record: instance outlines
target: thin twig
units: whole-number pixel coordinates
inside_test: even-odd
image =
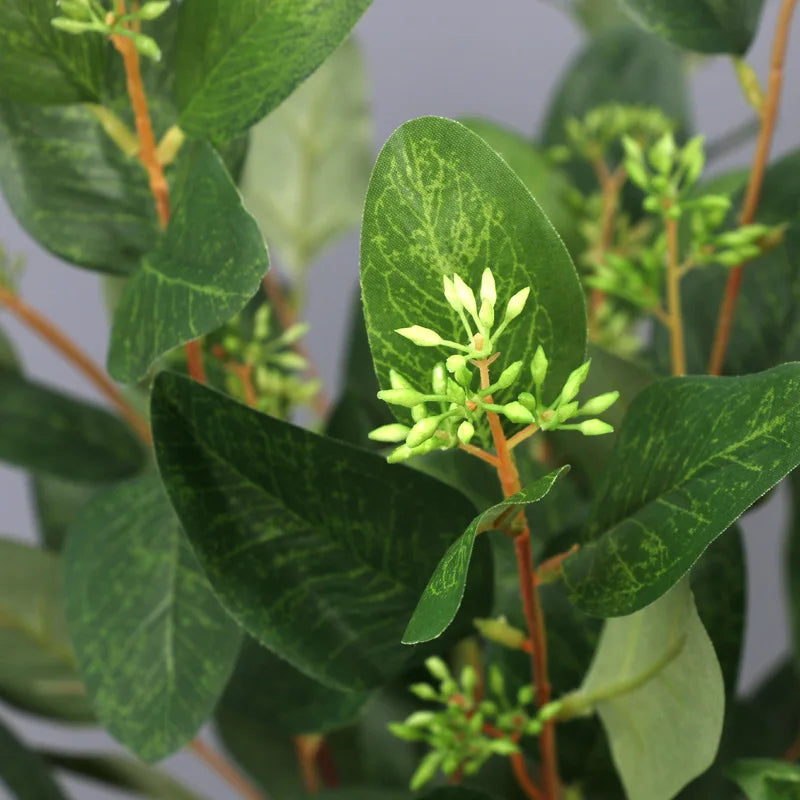
[[[268,800],[267,796],[258,789],[223,757],[200,738],[196,738],[189,744],[189,749],[235,790],[245,800]]]
[[[531,424],[510,438],[508,440],[508,449],[512,450],[520,444],[535,434],[539,429],[536,424]]]
[[[499,465],[499,461],[494,455],[482,449],[470,444],[459,443],[459,449],[460,449],[482,460],[489,464],[496,469]]]
[[[667,283],[668,313],[671,347],[672,375],[681,376],[686,374],[686,362],[683,319],[680,294],[679,253],[679,233],[677,220],[667,217],[665,221],[667,240]]]
[[[784,68],[792,19],[798,0],[783,0],[779,15],[772,53],[769,81],[763,109],[762,124],[754,156],[753,164],[740,218],[742,226],[754,222],[758,207],[766,170],[779,114],[784,76]],[[743,269],[741,265],[732,269],[729,275],[723,300],[720,308],[715,336],[708,368],[709,374],[721,376],[731,335],[738,296],[740,292],[743,278]]]

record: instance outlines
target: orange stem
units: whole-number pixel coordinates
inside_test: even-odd
[[[515,753],[511,755],[510,759],[515,778],[519,786],[530,800],[545,800],[544,796],[540,791],[531,778],[526,767],[523,755],[520,753]]]
[[[261,792],[223,757],[199,738],[195,738],[188,747],[218,775],[237,791],[239,795],[246,800],[266,800],[266,796]]]
[[[769,82],[764,102],[761,128],[754,156],[753,164],[740,219],[742,226],[754,222],[758,208],[766,170],[779,114],[784,76],[784,68],[792,19],[798,0],[783,0],[773,44]],[[731,269],[720,309],[708,370],[710,375],[721,375],[731,335],[737,302],[743,280],[743,265]]]
[[[89,379],[109,400],[145,444],[152,444],[152,438],[148,422],[130,403],[102,369],[63,332],[39,312],[15,294],[0,285],[0,304],[8,309],[59,352]]]
[[[496,457],[482,449],[470,444],[459,443],[459,449],[460,449],[482,460],[496,468],[499,466],[499,462]]]
[[[299,735],[294,737],[295,747],[305,789],[308,794],[315,795],[322,790],[322,780],[317,765],[317,761],[320,749],[324,741],[322,736],[316,735]]]

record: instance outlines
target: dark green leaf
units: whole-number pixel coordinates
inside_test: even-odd
[[[42,246],[69,262],[103,272],[127,274],[134,270],[141,256],[153,246],[157,236],[157,222],[145,172],[135,157],[126,157],[104,132],[94,114],[84,105],[53,108],[40,108],[22,103],[0,102],[0,185],[6,200],[18,221]]]
[[[188,0],[181,5],[176,74],[181,127],[193,136],[221,139],[243,132],[275,108],[337,48],[372,0],[295,0],[290,3],[277,3],[270,0],[230,0],[223,5],[211,0]]]
[[[479,136],[506,161],[541,206],[548,218],[564,241],[571,253],[577,253],[583,242],[578,229],[578,213],[569,205],[568,196],[571,186],[566,178],[548,159],[537,145],[517,132],[489,120],[473,117],[460,119],[462,123]]]
[[[51,475],[36,473],[31,476],[31,484],[34,504],[40,539],[46,548],[53,551],[61,551],[69,527],[90,499],[98,490],[98,486],[90,483],[78,483]]]
[[[415,644],[437,638],[444,632],[456,616],[464,595],[474,546],[478,534],[493,529],[505,514],[537,502],[547,495],[555,482],[569,468],[565,467],[547,475],[518,493],[491,507],[475,517],[463,533],[453,542],[437,565],[416,607],[403,636],[404,644]]]
[[[788,536],[786,575],[788,586],[788,594],[790,617],[792,629],[792,638],[796,663],[800,665],[800,470],[795,470],[789,477],[788,484],[790,491],[790,521]]]
[[[77,36],[59,31],[51,25],[51,20],[60,14],[56,4],[47,0],[3,0],[0,10],[0,97],[27,103],[57,104],[96,100],[99,96],[105,73],[107,41],[95,34]]]
[[[258,413],[219,394],[175,375],[162,372],[155,381],[152,410],[158,460],[168,491],[209,579],[228,610],[255,638],[302,671],[321,682],[345,689],[361,689],[383,683],[422,653],[400,645],[401,635],[429,576],[444,550],[469,522],[473,512],[465,498],[447,486],[417,472],[387,464],[382,458]],[[476,558],[464,612],[465,622],[489,604],[491,592],[491,560],[485,551]]]
[[[747,796],[748,800],[796,800],[800,795],[800,765],[783,761],[764,759],[743,759],[729,766],[727,776],[736,783]]]
[[[219,713],[239,714],[243,716],[253,715],[269,721],[271,733],[288,736],[301,734],[324,733],[351,723],[360,713],[369,698],[368,692],[343,692],[318,683],[259,645],[254,639],[247,639],[244,645],[232,677],[219,705]]]
[[[237,627],[221,608],[207,584],[156,475],[152,474],[113,488],[98,496],[70,530],[64,553],[64,568],[69,628],[77,657],[98,717],[115,737],[146,761],[163,758],[189,741],[209,716],[234,667],[240,635]]]
[[[632,403],[607,470],[610,479],[598,503],[589,531],[590,541],[564,563],[565,577],[574,601],[586,612],[602,616],[626,615],[652,602],[678,581],[714,539],[725,530],[748,508],[800,462],[800,412],[796,403],[800,385],[800,364],[787,364],[759,374],[734,378],[697,377],[666,379],[651,385]]]
[[[372,158],[371,145],[371,125],[362,55],[355,41],[349,40],[330,56],[321,67],[282,104],[251,131],[250,148],[240,184],[244,200],[280,261],[292,273],[304,273],[316,256],[341,235],[360,221]]]
[[[19,466],[78,481],[101,481],[130,476],[143,467],[145,455],[139,441],[124,422],[104,409],[56,392],[42,385],[28,380],[15,372],[0,370],[0,458]]]
[[[619,0],[631,16],[647,29],[685,48],[706,53],[729,53],[741,55],[747,51],[755,35],[762,10],[764,0]]]
[[[44,760],[34,751],[30,749],[14,736],[10,729],[0,722],[0,790],[5,786],[16,800],[66,800],[66,797],[52,777]]]
[[[584,356],[586,330],[583,294],[572,262],[559,237],[531,195],[510,168],[483,140],[460,124],[446,119],[430,117],[414,120],[401,126],[385,144],[373,172],[365,206],[361,248],[361,281],[368,335],[381,387],[389,388],[389,369],[396,369],[418,387],[428,387],[433,366],[444,358],[440,348],[421,348],[395,333],[395,329],[416,324],[432,328],[446,338],[462,341],[463,328],[442,294],[442,276],[457,273],[472,287],[478,286],[484,268],[492,268],[496,280],[499,309],[516,291],[529,286],[532,292],[524,310],[500,338],[496,348],[510,361],[530,358],[541,343],[550,362],[544,396],[559,392],[569,372],[580,364]],[[508,402],[510,390],[494,394],[497,403]]]
[[[641,32],[635,28],[624,27],[610,30],[591,40],[568,68],[553,97],[543,129],[543,140],[548,146],[564,140],[564,124],[569,117],[581,117],[595,107],[609,103],[619,103],[659,107],[683,128],[689,128],[690,108],[682,56],[675,48],[653,36]]]
[[[77,670],[63,611],[58,556],[14,541],[0,539],[0,697],[7,702],[28,712],[71,722],[88,722],[93,720],[85,689]]]
[[[492,800],[492,796],[480,791],[458,787],[447,787],[434,790],[434,791],[425,795],[421,800]]]
[[[0,370],[19,370],[19,360],[11,341],[4,331],[0,328]]]
[[[47,751],[40,753],[51,766],[99,783],[104,786],[109,786],[136,793],[137,795],[158,800],[201,800],[200,796],[191,791],[166,773],[137,761],[114,754],[81,754]]]
[[[255,222],[242,205],[241,198],[218,155],[206,143],[195,143],[182,152],[182,172],[176,181],[173,215],[165,232],[154,251],[145,257],[139,270],[126,287],[115,314],[108,363],[109,372],[120,381],[134,382],[143,377],[155,359],[169,350],[214,330],[242,309],[258,289],[260,280],[270,265],[262,236]]]

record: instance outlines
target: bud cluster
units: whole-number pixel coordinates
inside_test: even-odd
[[[154,39],[131,28],[128,23],[135,21],[148,21],[156,19],[165,13],[170,4],[170,0],[150,0],[144,3],[134,12],[118,16],[105,8],[100,0],[58,0],[58,6],[63,15],[51,19],[51,24],[61,31],[72,34],[81,34],[89,32],[99,33],[105,36],[123,36],[131,39],[141,55],[157,61],[161,59],[161,51]]]
[[[469,445],[476,435],[485,446],[491,439],[486,413],[496,413],[513,423],[545,430],[566,429],[579,431],[586,435],[601,435],[612,431],[612,427],[596,418],[570,424],[575,417],[597,415],[608,409],[617,400],[618,392],[601,395],[581,406],[575,399],[588,374],[590,362],[580,365],[568,378],[558,396],[549,405],[544,402],[542,394],[549,364],[543,348],[539,346],[527,368],[522,360],[510,362],[489,386],[481,387],[478,377],[481,363],[487,365],[497,358],[494,346],[499,337],[523,311],[530,292],[529,287],[516,292],[507,303],[499,323],[495,328],[496,285],[491,270],[487,268],[483,273],[478,299],[460,276],[444,277],[444,293],[448,303],[459,316],[466,332],[468,345],[447,340],[431,329],[416,325],[396,331],[421,347],[436,347],[454,351],[432,369],[430,389],[418,389],[395,370],[390,371],[390,388],[379,392],[378,397],[389,404],[410,409],[414,425],[410,426],[398,423],[383,426],[369,433],[374,441],[400,444],[388,458],[392,463],[435,450]],[[495,404],[492,394],[510,389],[520,382],[526,372],[530,375],[529,391],[516,392],[516,399],[504,404]]]
[[[232,396],[247,402],[246,389],[243,383],[243,371],[247,373],[256,394],[255,408],[274,416],[286,416],[291,407],[310,402],[320,389],[320,381],[304,379],[301,374],[308,366],[306,359],[291,348],[309,331],[308,323],[296,324],[276,336],[273,331],[269,306],[264,304],[257,309],[252,319],[252,326],[246,325],[241,315],[235,316],[211,341],[211,352],[221,358],[228,367],[225,379],[226,388]]]
[[[410,687],[412,693],[422,700],[442,707],[438,710],[425,710],[412,713],[403,723],[390,723],[389,730],[398,737],[408,741],[427,743],[432,750],[423,759],[411,780],[411,788],[414,792],[434,778],[440,769],[447,777],[459,773],[474,775],[494,755],[509,756],[519,752],[519,740],[525,736],[535,736],[541,733],[545,722],[560,713],[560,703],[551,703],[536,713],[533,709],[533,689],[528,685],[516,692],[515,702],[510,701],[502,672],[495,664],[489,668],[488,698],[480,697],[477,674],[471,666],[464,667],[457,682],[444,661],[436,656],[426,660],[426,666],[438,685],[419,683]]]

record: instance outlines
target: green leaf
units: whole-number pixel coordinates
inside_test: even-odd
[[[71,722],[89,722],[94,719],[82,681],[77,672],[63,611],[58,556],[8,539],[0,539],[0,696],[5,701],[28,712]]]
[[[629,26],[610,30],[591,40],[567,69],[552,99],[543,128],[543,142],[550,146],[565,139],[565,121],[571,117],[582,117],[593,108],[610,103],[619,103],[659,107],[684,129],[689,127],[690,109],[687,85],[682,57],[678,50],[657,38]]]
[[[156,475],[150,475],[115,487],[99,495],[70,530],[64,553],[64,569],[69,630],[96,714],[111,734],[146,761],[161,759],[190,741],[211,713],[231,673],[236,658],[240,636],[237,626],[230,620],[212,594]]]
[[[84,105],[50,108],[0,101],[0,186],[13,214],[30,235],[49,251],[73,264],[108,273],[127,274],[134,270],[141,256],[153,246],[157,236],[157,222],[145,172],[136,158],[126,158],[106,134],[90,109]]]
[[[370,121],[363,58],[356,42],[350,39],[330,56],[317,71],[271,114],[252,129],[249,152],[240,184],[244,201],[285,267],[292,273],[304,273],[316,256],[337,238],[360,221],[372,158]]]
[[[727,53],[742,55],[747,51],[756,33],[764,0],[621,0],[622,6],[627,9],[633,19],[652,32],[685,48],[705,53]]]
[[[259,645],[254,639],[246,639],[234,672],[219,705],[220,713],[252,715],[269,720],[272,733],[289,736],[302,734],[325,733],[353,722],[359,715],[370,696],[368,692],[344,692],[318,683]]]
[[[714,539],[800,462],[800,419],[796,399],[800,386],[800,364],[787,364],[762,373],[734,378],[693,377],[666,379],[654,383],[637,397],[629,411],[607,470],[609,480],[599,500],[589,530],[589,541],[563,565],[573,601],[586,612],[604,617],[631,613],[654,601],[679,580]]]
[[[421,800],[492,800],[492,796],[481,791],[458,787],[446,787],[437,789],[425,795]]]
[[[176,190],[172,217],[166,230],[153,252],[144,257],[140,269],[127,285],[115,313],[107,368],[113,377],[124,382],[135,382],[143,377],[155,359],[169,350],[214,330],[242,309],[258,289],[260,280],[270,265],[262,236],[255,222],[242,205],[241,198],[219,157],[207,143],[197,143],[185,148]]]
[[[800,665],[800,470],[796,470],[789,475],[788,484],[790,491],[790,520],[788,534],[786,573],[790,618],[795,662]]]
[[[105,409],[59,393],[10,371],[0,369],[0,458],[19,466],[78,481],[101,481],[130,476],[143,467],[145,455],[139,441],[125,423]]]
[[[796,800],[800,795],[800,765],[783,761],[764,759],[743,759],[729,766],[727,770],[728,777],[736,783],[747,796],[748,800]]]
[[[12,343],[10,339],[4,331],[0,328],[0,370],[18,371],[20,365],[19,360]]]
[[[507,162],[539,204],[571,252],[577,254],[584,243],[578,229],[578,215],[569,203],[568,195],[572,187],[562,172],[551,163],[536,144],[515,131],[490,120],[470,116],[459,121],[479,136]]]
[[[69,527],[99,488],[96,484],[75,482],[58,477],[41,473],[34,473],[31,477],[33,500],[40,539],[45,548],[54,551],[61,551]]]
[[[250,634],[308,676],[334,687],[357,690],[379,685],[425,654],[400,645],[401,634],[440,555],[469,521],[473,510],[461,494],[413,470],[387,464],[383,458],[268,417],[177,375],[162,372],[155,380],[152,409],[158,462],[168,491],[202,565],[225,607]],[[491,601],[491,559],[485,550],[476,559],[459,631]]]
[[[59,15],[57,6],[48,0],[4,0],[0,9],[0,97],[27,103],[57,104],[96,100],[101,92],[107,59],[106,54],[107,42],[96,34],[75,36],[59,31],[51,25],[51,19]]]
[[[574,267],[563,244],[534,199],[511,169],[482,139],[457,122],[430,116],[405,123],[387,141],[374,168],[366,201],[361,242],[361,282],[368,335],[381,387],[389,388],[389,369],[395,368],[417,386],[428,386],[433,365],[444,358],[440,348],[421,348],[394,332],[399,328],[421,323],[449,339],[462,340],[463,327],[443,296],[442,276],[457,273],[472,287],[478,286],[484,268],[491,267],[497,282],[498,303],[503,304],[516,292],[528,286],[532,292],[523,312],[500,338],[497,348],[508,361],[531,359],[538,345],[542,345],[550,362],[544,396],[558,393],[570,372],[584,360],[586,329],[583,295]],[[510,389],[494,394],[497,404],[511,400]]]
[[[66,800],[66,796],[52,777],[46,763],[34,750],[30,749],[14,736],[10,729],[0,722],[0,791],[5,786],[16,800]]]
[[[189,0],[181,5],[176,68],[177,94],[181,115],[178,124],[192,136],[219,139],[243,132],[274,109],[338,47],[372,0],[296,0],[290,3],[277,3],[272,0],[231,0],[222,5],[212,0]]]
[[[463,598],[476,538],[480,533],[493,529],[501,518],[508,513],[537,502],[547,495],[555,482],[569,467],[564,467],[542,478],[519,492],[486,510],[474,518],[464,532],[453,542],[437,565],[418,603],[403,635],[403,644],[415,644],[435,639],[443,633],[455,618]]]
[[[137,761],[114,754],[67,753],[63,752],[46,751],[41,754],[51,766],[99,783],[104,786],[109,786],[136,793],[138,795],[156,800],[201,800],[200,796],[191,791],[166,773]]]
[[[625,13],[619,5],[619,0],[570,0],[571,12],[589,33],[595,35],[600,32],[619,25],[626,20]]]
[[[724,712],[724,684],[713,646],[699,618],[688,582],[683,581],[652,605],[632,615],[606,621],[592,665],[580,689],[565,699],[565,709],[593,708],[601,718],[628,800],[669,800],[692,779],[706,770],[714,760],[722,731]]]

